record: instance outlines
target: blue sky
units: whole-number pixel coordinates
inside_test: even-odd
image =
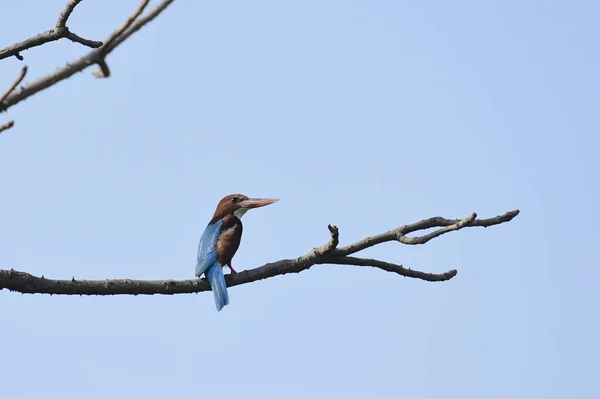
[[[112,78],[98,81],[88,70],[11,108],[0,122],[15,118],[16,126],[0,135],[1,206],[0,221],[0,266],[58,278],[192,279],[198,240],[220,197],[235,192],[282,199],[275,205],[248,213],[244,218],[244,239],[234,260],[237,271],[300,255],[328,241],[327,223],[339,225],[343,244],[431,216],[464,217],[474,211],[486,218],[517,208],[522,212],[513,222],[487,229],[466,229],[415,248],[390,242],[362,254],[436,273],[457,267],[458,276],[445,284],[406,279],[372,268],[325,266],[230,289],[231,304],[217,314],[211,293],[172,296],[58,297],[0,292],[1,374],[3,395],[13,398],[73,398],[188,397],[300,398],[308,397],[385,398],[597,398],[600,346],[597,232],[600,107],[598,1],[310,1],[298,2],[268,1],[178,2],[108,57]],[[52,27],[66,0],[8,2],[11,16],[2,22],[2,47]],[[70,19],[69,28],[88,39],[104,39],[138,4],[132,0],[112,3],[84,0]],[[23,53],[31,81],[88,51],[63,40]],[[16,77],[22,63],[10,58],[0,62],[0,84],[5,88]]]

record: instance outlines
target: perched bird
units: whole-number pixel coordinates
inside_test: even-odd
[[[223,198],[219,203],[211,220],[205,229],[201,237],[198,248],[198,256],[195,271],[195,276],[200,277],[204,274],[211,286],[213,293],[217,310],[220,311],[225,305],[229,304],[229,298],[222,268],[226,265],[230,268],[232,274],[236,273],[230,263],[240,244],[243,229],[241,221],[242,216],[250,209],[266,206],[278,201],[278,199],[264,198],[250,198],[241,194],[232,194]]]

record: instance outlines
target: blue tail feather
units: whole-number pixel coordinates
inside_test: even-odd
[[[224,306],[229,305],[229,298],[226,284],[224,275],[221,266],[218,261],[211,265],[205,273],[206,276],[211,286],[213,293],[216,307],[219,312]]]

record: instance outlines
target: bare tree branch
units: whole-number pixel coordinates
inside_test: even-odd
[[[20,83],[24,78],[27,72],[27,66],[24,66],[22,69],[20,74],[10,87],[0,96],[0,113],[5,109],[3,103],[4,101],[10,94]],[[6,123],[1,125],[0,126],[0,134],[5,130],[12,128],[14,125],[14,121],[10,121]]]
[[[128,29],[137,18],[141,15],[148,4],[150,0],[142,0],[138,7],[131,16],[127,19],[125,23],[111,34],[105,41],[103,47],[100,52],[104,53],[106,51],[110,48],[111,44]]]
[[[26,74],[28,69],[25,65],[22,69],[20,74],[10,87],[0,96],[0,113],[4,108],[3,103],[5,100],[20,83],[24,78]]]
[[[518,215],[519,211],[515,210],[489,219],[476,220],[476,213],[464,219],[448,219],[437,217],[423,220],[413,224],[402,226],[394,230],[361,240],[345,247],[337,248],[339,241],[339,232],[337,226],[328,226],[331,237],[328,243],[312,250],[305,255],[295,259],[286,259],[264,265],[260,267],[232,274],[226,276],[227,287],[231,287],[290,273],[298,273],[308,269],[315,265],[330,264],[374,267],[403,276],[433,282],[450,280],[458,273],[454,269],[440,274],[428,273],[406,268],[400,265],[374,259],[356,258],[349,255],[387,241],[398,241],[409,245],[422,244],[445,233],[467,227],[487,227],[508,222]],[[31,293],[69,295],[115,295],[126,294],[130,295],[177,294],[210,291],[210,286],[205,279],[193,279],[180,281],[170,280],[132,280],[128,279],[110,280],[57,280],[34,276],[28,273],[11,270],[0,270],[0,288],[23,293]],[[427,229],[434,227],[443,227],[433,232],[419,237],[406,238],[405,234]]]
[[[463,227],[487,227],[507,222],[511,220],[519,214],[519,210],[514,210],[493,218],[478,220],[472,220],[469,224],[465,223],[472,218],[475,219],[477,215],[473,214],[464,219],[447,219],[440,217],[436,217],[419,221],[413,224],[405,225],[393,230],[370,237],[353,244],[335,250],[332,255],[343,256],[349,255],[384,242],[395,241],[399,241],[407,245],[423,244],[433,238],[448,232],[456,230]],[[406,234],[421,230],[425,230],[434,227],[449,227],[449,229],[442,229],[424,236],[418,237],[406,237]]]
[[[386,271],[395,273],[405,277],[415,278],[430,282],[438,282],[450,280],[452,278],[457,275],[457,270],[453,269],[443,273],[438,274],[432,273],[427,273],[416,270],[413,270],[409,268],[405,268],[401,265],[395,264],[374,259],[367,259],[352,257],[341,257],[337,258],[326,258],[324,263],[343,265],[366,266],[372,266]]]
[[[83,0],[70,0],[66,7],[63,10],[60,14],[55,27],[60,28],[65,27],[68,20],[71,14],[74,11],[75,7]]]
[[[97,49],[105,56],[112,51],[124,41],[148,23],[154,19],[171,4],[175,0],[164,0],[153,9],[140,18],[138,12],[139,11],[143,11],[147,3],[143,0],[142,1],[134,13],[116,32],[120,32],[119,35],[111,35],[104,46],[100,49]],[[92,73],[98,78],[106,78],[110,76],[110,71],[103,59],[102,62],[98,62],[99,67]],[[129,22],[135,14],[136,16],[136,21],[129,23]],[[115,36],[113,40],[111,36]]]
[[[111,34],[108,38],[109,42],[103,44],[99,41],[99,47],[80,58],[60,68],[54,72],[42,77],[31,83],[25,85],[14,91],[5,99],[4,106],[7,109],[14,105],[39,92],[50,87],[59,82],[68,78],[94,64],[99,64],[105,68],[105,72],[108,72],[108,67],[104,60],[107,54],[111,52],[119,45],[133,34],[155,18],[171,4],[175,0],[162,0],[158,5],[143,16],[139,17],[140,13],[148,2],[148,0],[143,0],[135,11],[120,28]],[[21,47],[21,43],[16,44],[0,51],[0,59],[5,58],[11,55],[16,55]],[[57,24],[69,17],[66,8],[61,15]],[[72,0],[67,7],[74,3],[79,3]],[[37,45],[43,44],[49,40],[36,44]],[[97,76],[104,77],[103,73]],[[23,49],[33,47],[33,46],[23,48]],[[10,53],[9,55],[1,56]],[[74,8],[76,4],[72,6]]]
[[[461,220],[449,220],[441,218],[433,218],[436,219],[433,223],[434,226],[445,226],[430,233],[419,237],[406,237],[405,234],[407,231],[398,233],[398,240],[402,243],[410,245],[424,244],[432,239],[449,232],[458,230],[470,225],[475,221],[478,214],[474,213],[469,216]]]
[[[71,32],[66,25],[68,19],[74,9],[82,0],[71,0],[61,13],[57,22],[54,28],[18,43],[16,43],[4,49],[0,50],[0,60],[13,56],[16,56],[18,59],[23,60],[23,58],[20,54],[21,51],[30,49],[52,41],[56,41],[60,39],[65,38],[92,48],[97,48],[102,46],[102,42],[85,39]]]
[[[4,124],[0,125],[0,133],[1,133],[5,130],[12,128],[14,125],[14,121],[10,121]]]

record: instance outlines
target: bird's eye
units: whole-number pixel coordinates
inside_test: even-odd
[[[232,202],[234,203],[238,203],[240,199],[238,198],[240,197],[232,197]]]

